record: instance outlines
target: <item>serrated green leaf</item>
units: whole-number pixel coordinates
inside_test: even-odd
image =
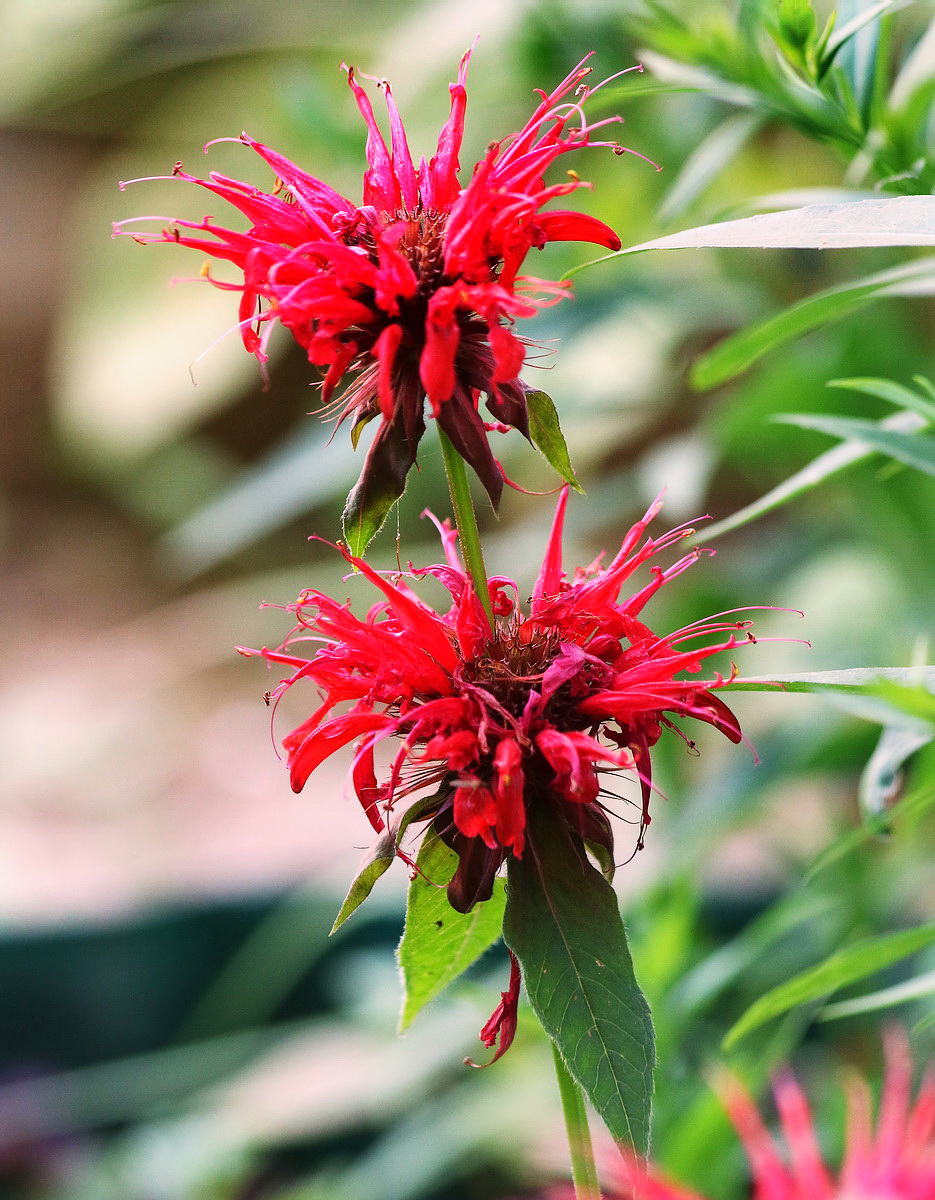
[[[556,825],[549,813],[530,813],[526,848],[522,859],[510,859],[504,940],[520,962],[527,995],[537,1016],[613,1137],[645,1155],[649,1146],[654,1040],[649,1008],[636,980],[616,894],[564,827]]]
[[[879,971],[935,942],[935,922],[911,929],[864,940],[836,952],[819,965],[797,976],[760,997],[733,1026],[723,1040],[723,1049],[729,1049],[745,1036],[766,1022],[798,1006],[822,999],[840,988]]]
[[[377,839],[365,856],[351,885],[332,927],[329,936],[334,934],[337,930],[368,897],[375,883],[389,867],[395,858],[397,849],[397,833],[395,828],[387,828]]]
[[[543,390],[527,391],[526,400],[529,418],[530,437],[533,443],[563,480],[580,493],[583,492],[573,469],[565,440],[560,427],[558,415],[553,401]]]
[[[846,440],[860,441],[877,451],[931,475],[935,475],[935,440],[926,437],[920,433],[907,434],[881,429],[880,424],[870,420],[809,414],[782,414],[773,418],[778,422],[813,430]]]
[[[449,905],[445,889],[458,864],[457,855],[430,829],[423,841],[417,860],[418,872],[409,887],[405,928],[398,952],[404,987],[404,1000],[399,1029],[405,1030],[421,1009],[478,959],[501,935],[505,898],[504,881],[497,879],[490,899],[476,904],[468,914],[459,913]]]
[[[691,384],[701,390],[708,390],[741,374],[770,351],[833,320],[839,319],[882,297],[904,295],[930,295],[935,293],[935,258],[930,257],[893,269],[824,290],[729,336],[695,362],[691,372]]]
[[[849,440],[820,455],[805,467],[772,489],[764,496],[711,526],[700,529],[693,540],[706,543],[726,533],[741,527],[778,508],[809,491],[853,465],[871,456],[876,451],[864,443]],[[915,413],[901,411],[879,421],[881,430],[909,433],[925,428],[927,421]]]

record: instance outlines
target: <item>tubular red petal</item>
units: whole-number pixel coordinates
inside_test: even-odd
[[[451,101],[450,115],[439,135],[436,153],[425,171],[422,200],[426,207],[446,212],[458,197],[461,188],[456,174],[460,168],[459,155],[463,138],[467,96],[465,84],[472,49],[468,49],[461,59],[457,82],[449,85]]]
[[[403,333],[401,325],[388,325],[378,338],[374,350],[379,363],[379,380],[378,397],[383,416],[388,421],[392,419],[394,408],[393,377],[395,358]]]
[[[487,1064],[478,1064],[469,1059],[464,1060],[466,1064],[474,1067],[489,1066],[498,1061],[509,1048],[515,1036],[518,1018],[518,1006],[521,977],[518,961],[510,950],[510,978],[507,991],[501,993],[501,1000],[479,1033],[480,1039],[486,1048],[491,1048],[499,1040],[499,1044],[493,1057]]]
[[[369,99],[365,91],[356,81],[353,67],[346,67],[349,86],[353,92],[360,112],[366,124],[368,131],[366,154],[369,166],[364,176],[363,200],[365,205],[371,205],[390,213],[396,212],[401,206],[400,186],[393,169],[393,162],[376,122]]]
[[[580,212],[552,210],[536,217],[535,224],[542,233],[546,241],[579,241],[592,243],[604,246],[613,251],[620,250],[622,243],[615,231],[601,221]]]
[[[533,592],[533,601],[532,610],[533,616],[537,616],[537,607],[535,601],[558,594],[565,578],[562,569],[562,536],[569,489],[566,484],[560,494],[545,555]]]
[[[392,732],[395,722],[383,713],[366,712],[360,713],[355,712],[334,718],[307,735],[296,744],[292,734],[283,740],[283,746],[287,750],[292,788],[299,793],[314,770],[330,755],[362,734],[379,730],[388,734]]]
[[[416,176],[404,128],[398,108],[392,95],[390,84],[386,81],[381,81],[381,88],[384,93],[390,120],[393,169],[400,188],[403,205],[408,211],[414,211],[419,200]]]

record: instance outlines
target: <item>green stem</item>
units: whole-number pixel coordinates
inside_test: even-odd
[[[562,1059],[557,1046],[553,1043],[552,1048],[556,1074],[568,1138],[576,1200],[600,1200],[600,1192],[584,1101],[581,1090],[570,1074]]]
[[[466,568],[474,584],[475,590],[492,630],[495,623],[490,599],[489,588],[473,501],[464,461],[456,451],[441,427],[436,421],[461,550]]]

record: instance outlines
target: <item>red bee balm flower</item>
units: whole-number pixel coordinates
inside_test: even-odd
[[[593,90],[581,83],[590,72],[584,59],[540,104],[521,131],[491,145],[464,188],[457,176],[464,125],[469,51],[462,59],[457,82],[450,85],[451,109],[432,158],[415,167],[389,82],[377,82],[386,102],[391,137],[387,146],[353,68],[346,68],[348,81],[368,130],[362,204],[354,203],[244,132],[240,138],[274,170],[277,184],[270,193],[215,172],[201,180],[176,166],[173,176],[202,186],[241,211],[252,224],[245,234],[216,224],[209,216],[198,222],[159,217],[172,223],[159,233],[130,233],[137,241],[179,243],[235,264],[243,271],[243,283],[227,283],[205,274],[216,287],[241,292],[240,325],[245,347],[264,362],[269,334],[277,322],[288,329],[324,373],[321,404],[328,405],[341,378],[350,374],[355,382],[339,404],[340,419],[351,418],[355,432],[378,414],[382,419],[357,487],[358,508],[374,495],[399,497],[424,429],[424,398],[460,455],[472,465],[496,505],[503,481],[477,408],[482,393],[495,422],[529,433],[524,386],[518,377],[526,351],[512,324],[567,295],[570,286],[518,276],[526,253],[551,241],[575,240],[619,250],[620,240],[608,226],[589,216],[565,209],[540,210],[550,201],[583,186],[572,171],[564,181],[546,187],[543,175],[559,156],[587,146],[605,145],[623,154],[617,143],[591,141],[594,131],[619,117],[587,123],[582,107]],[[128,233],[125,220],[114,231]]]
[[[436,795],[419,801],[418,819],[427,820],[458,856],[460,864],[449,888],[449,901],[461,912],[490,895],[494,875],[508,854],[523,855],[527,807],[546,804],[587,843],[612,854],[613,837],[601,784],[602,772],[633,771],[641,786],[639,846],[650,819],[651,749],[663,731],[687,716],[713,725],[734,742],[742,740],[737,718],[713,692],[727,680],[696,678],[704,659],[753,640],[748,620],[724,619],[726,613],[659,637],[641,621],[641,612],[655,593],[696,561],[701,551],[693,550],[665,570],[654,565],[650,581],[622,600],[619,591],[639,567],[693,532],[682,526],[656,539],[643,535],[662,504],[658,500],[627,534],[618,553],[606,567],[598,561],[568,582],[561,566],[561,539],[568,489],[560,497],[546,554],[525,616],[518,607],[516,582],[501,576],[490,580],[490,598],[497,620],[493,631],[457,553],[457,532],[433,519],[441,534],[446,562],[411,571],[415,577],[434,576],[452,594],[451,608],[440,614],[421,601],[401,578],[392,583],[343,549],[343,554],[384,596],[361,621],[348,608],[316,590],[305,591],[291,607],[300,621],[291,639],[324,642],[310,660],[283,650],[244,651],[293,668],[294,674],[273,692],[277,696],[304,678],[319,686],[323,703],[284,740],[294,790],[300,790],[318,765],[339,748],[358,739],[351,775],[357,796],[376,831],[384,829],[384,818],[404,796],[436,786]],[[402,739],[383,782],[377,781],[374,751],[379,742]],[[332,711],[346,701],[353,706],[340,716]]]

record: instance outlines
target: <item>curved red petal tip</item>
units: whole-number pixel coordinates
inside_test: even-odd
[[[500,1059],[510,1047],[515,1036],[518,1016],[518,1005],[521,976],[518,960],[509,950],[511,968],[508,989],[501,994],[501,1001],[481,1030],[479,1036],[485,1047],[490,1048],[500,1039],[494,1056],[485,1064],[478,1064],[468,1057],[464,1059],[465,1065],[480,1069],[488,1067]]]

